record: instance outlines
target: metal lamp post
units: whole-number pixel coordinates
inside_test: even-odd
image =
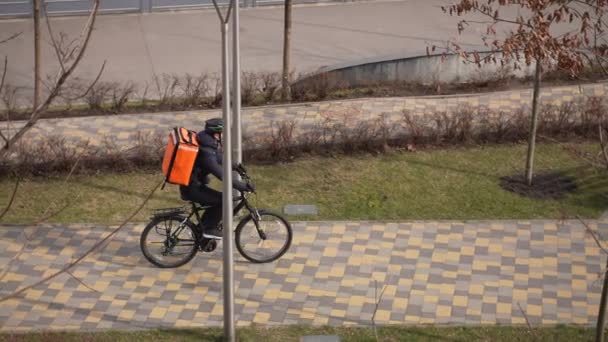
[[[232,180],[232,172],[231,168],[232,162],[232,142],[230,100],[229,75],[229,69],[228,23],[230,18],[230,14],[235,1],[231,0],[229,4],[226,16],[224,17],[218,5],[216,0],[212,0],[220,20],[221,27],[222,55],[222,82],[223,88],[222,109],[224,124],[228,129],[224,129],[223,146],[224,150],[223,157],[223,217],[222,221],[223,231],[223,278],[224,330],[224,337],[226,341],[235,341],[234,302],[234,269],[232,231],[233,221]],[[239,26],[235,26],[237,31]],[[239,74],[235,74],[236,79]]]
[[[233,110],[232,134],[233,149],[232,151],[234,160],[238,163],[242,163],[242,134],[241,129],[242,125],[241,118],[241,84],[240,53],[240,9],[240,0],[237,0],[233,12],[233,76],[233,96],[232,100]]]

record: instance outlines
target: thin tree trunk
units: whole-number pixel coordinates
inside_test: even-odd
[[[283,61],[282,84],[282,93],[281,97],[282,101],[288,101],[290,96],[289,81],[290,59],[291,32],[291,24],[292,4],[292,0],[285,0],[284,31],[284,40]]]
[[[527,157],[526,164],[526,181],[529,186],[533,185],[532,184],[533,178],[533,170],[535,147],[537,127],[538,126],[539,98],[541,78],[541,61],[537,59],[535,73],[533,95],[532,110],[530,130],[528,145]]]
[[[41,53],[40,42],[41,38],[40,33],[40,16],[41,0],[34,0],[33,3],[34,29],[34,64],[35,78],[34,91],[33,108],[37,108],[40,103],[42,82],[41,79],[41,68],[40,64],[41,60]]]
[[[604,279],[600,304],[597,323],[596,328],[596,337],[595,342],[604,342],[604,332],[606,317],[606,309],[608,294],[608,260],[607,262],[606,269],[604,273]]]

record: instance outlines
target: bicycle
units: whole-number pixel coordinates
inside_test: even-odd
[[[209,207],[190,202],[192,209],[188,212],[184,207],[156,209],[149,222],[144,229],[140,238],[140,247],[145,258],[153,264],[161,268],[172,268],[181,266],[192,260],[198,251],[211,252],[217,248],[217,240],[204,238],[201,227],[201,212]],[[233,211],[233,217],[237,215],[244,207],[249,213],[241,219],[235,229],[235,244],[240,254],[246,259],[254,263],[268,263],[276,260],[285,254],[291,245],[293,235],[290,223],[280,215],[263,209],[258,210],[249,203],[246,193],[240,191],[240,196],[234,200],[238,201]],[[244,167],[240,165],[235,169],[245,182],[251,182]],[[196,218],[196,223],[191,219]]]

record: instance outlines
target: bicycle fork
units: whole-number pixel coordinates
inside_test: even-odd
[[[251,210],[252,214],[252,218],[256,227],[257,233],[258,231],[259,236],[262,240],[266,240],[267,236],[263,229],[260,226],[261,217],[258,210],[256,209]]]

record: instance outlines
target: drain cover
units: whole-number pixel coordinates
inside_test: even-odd
[[[318,215],[318,208],[314,205],[304,205],[291,204],[284,206],[283,212],[288,215]]]
[[[303,342],[340,342],[340,340],[339,336],[333,335],[318,335],[316,336],[306,336],[302,337],[300,341]]]

